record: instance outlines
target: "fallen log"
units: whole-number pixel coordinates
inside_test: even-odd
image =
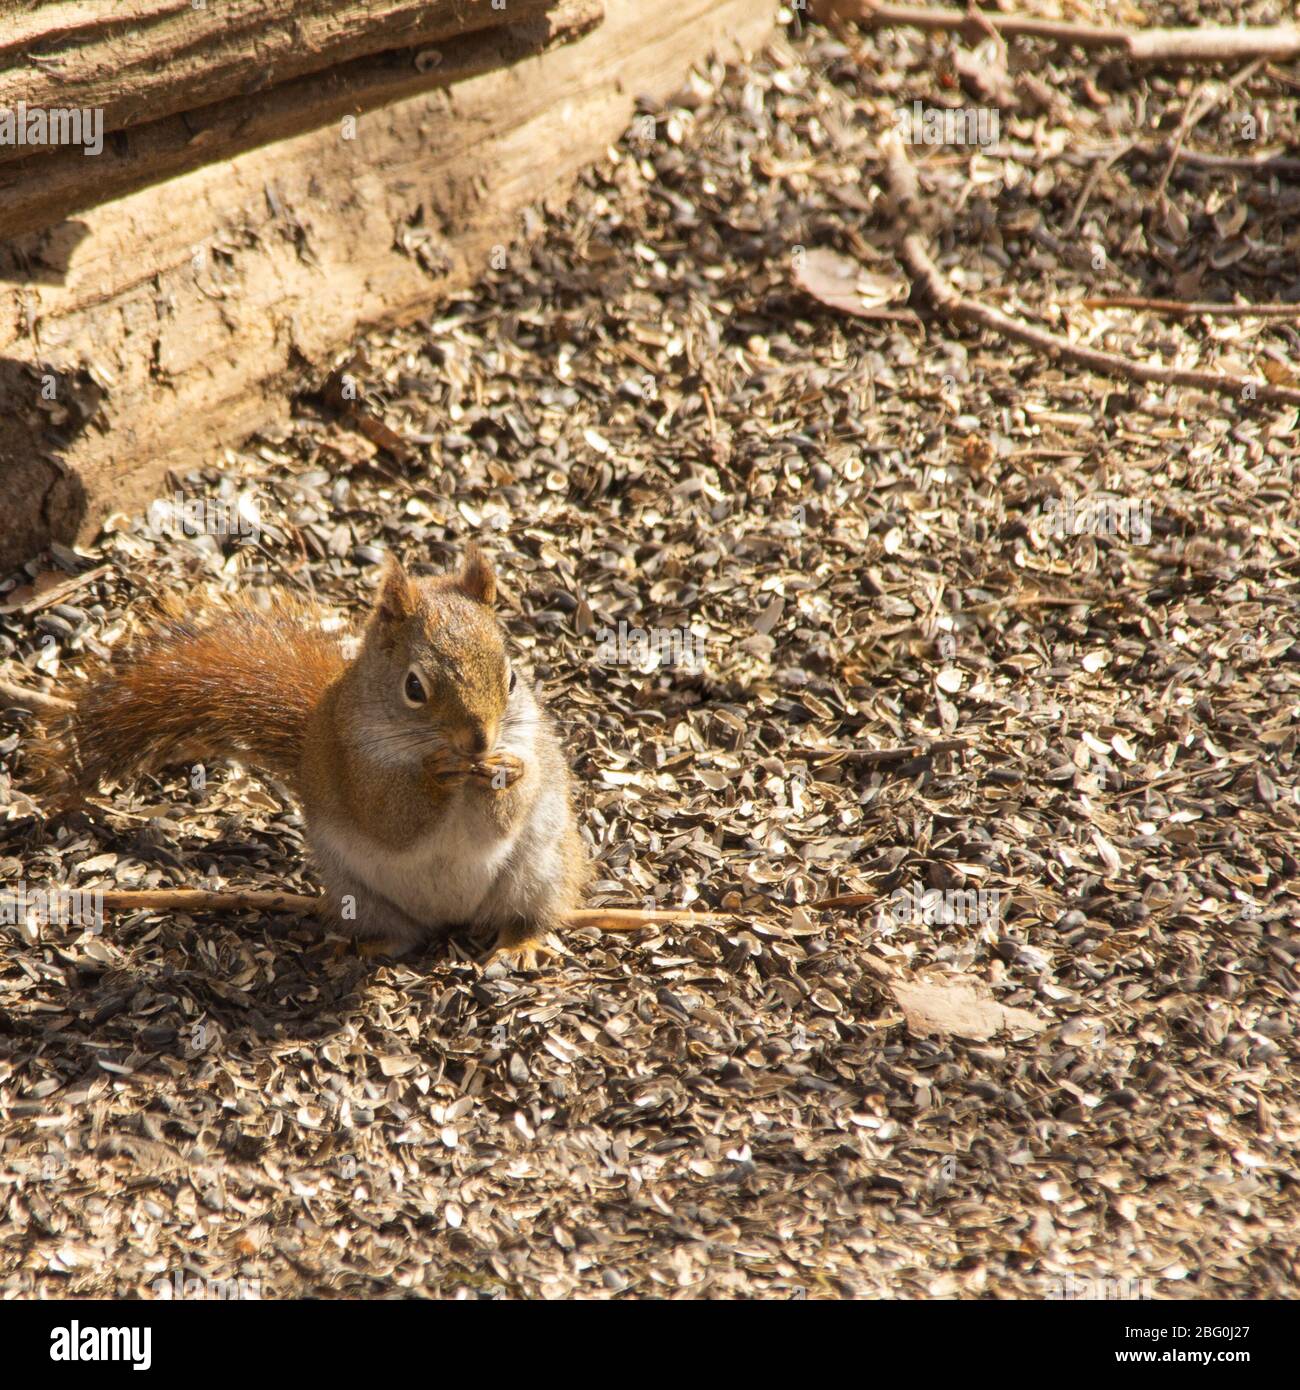
[[[597,26],[603,16],[603,0],[563,0],[548,11],[503,28],[468,34],[436,49],[402,49],[341,64],[325,72],[283,82],[254,98],[233,97],[135,126],[105,144],[103,151],[88,163],[79,147],[71,146],[0,166],[0,240],[32,228],[49,226],[86,208],[222,159],[334,123],[340,140],[350,136],[339,124],[343,120],[419,94],[444,89],[572,41]]]
[[[198,7],[190,0],[85,0],[76,4],[40,4],[22,16],[6,17],[0,36],[0,110],[33,112],[72,108],[99,112],[105,134],[231,98],[243,100],[286,81],[389,50],[436,45],[481,30],[509,30],[553,7],[555,0],[509,0],[508,6],[485,0],[226,0]],[[0,146],[0,162],[34,153],[26,142]]]
[[[673,8],[646,0],[608,0],[600,24],[595,0],[565,0],[525,22],[462,36],[438,47],[444,61],[421,73],[413,62],[377,55],[204,107],[128,127],[98,161],[72,150],[0,166],[0,210],[9,232],[0,253],[0,576],[53,541],[87,540],[107,511],[143,511],[163,477],[214,464],[256,430],[283,422],[294,394],[321,386],[341,349],[363,328],[408,322],[472,279],[493,253],[520,243],[524,208],[566,196],[571,180],[622,135],[640,96],[663,101],[710,52],[737,58],[766,40],[775,18],[766,0],[683,0]],[[105,183],[91,202],[76,163],[102,166]],[[35,9],[75,17],[110,7],[85,0]],[[519,56],[531,23],[551,44]],[[49,178],[27,177],[41,163]]]

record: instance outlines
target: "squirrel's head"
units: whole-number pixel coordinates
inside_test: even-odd
[[[501,630],[492,611],[497,582],[489,560],[476,546],[470,545],[459,573],[438,578],[411,580],[394,557],[388,559],[358,660],[365,672],[368,698],[384,707],[392,733],[394,754],[437,738],[469,757],[480,757],[494,748],[515,682]]]

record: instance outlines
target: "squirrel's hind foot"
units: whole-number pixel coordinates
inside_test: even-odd
[[[349,938],[358,955],[364,959],[382,957],[399,958],[424,943],[428,934],[423,927],[394,904],[357,879],[334,870],[327,876],[327,890],[333,919],[341,933]]]
[[[357,954],[364,959],[373,959],[381,957],[396,958],[410,949],[410,943],[387,937],[356,938],[354,943]]]
[[[557,953],[546,944],[534,942],[510,946],[497,945],[493,948],[484,962],[485,969],[498,964],[504,965],[513,970],[524,972],[537,972],[557,962],[559,958]]]
[[[537,971],[559,962],[560,954],[548,941],[545,930],[530,924],[521,924],[511,927],[502,927],[491,950],[484,961],[484,969],[496,964],[502,964],[519,971]]]
[[[336,962],[354,953],[359,957],[367,960],[386,957],[395,958],[408,951],[411,943],[384,937],[360,937],[351,935],[333,941],[330,958]]]

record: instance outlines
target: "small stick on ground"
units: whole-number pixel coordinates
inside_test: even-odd
[[[1240,318],[1258,317],[1263,318],[1300,318],[1300,303],[1292,304],[1275,303],[1248,305],[1184,301],[1136,296],[1088,297],[1080,302],[1087,308],[1124,308],[1149,311],[1175,317],[1196,317],[1201,315]]]
[[[1072,234],[1079,223],[1094,191],[1108,170],[1131,150],[1133,142],[1129,142],[1095,165],[1089,174],[1072,212],[1063,229],[1066,235]]]
[[[0,707],[14,707],[26,709],[45,716],[56,715],[68,712],[74,707],[71,701],[0,679]]]
[[[565,925],[572,928],[589,927],[617,931],[647,929],[665,925],[727,926],[734,924],[736,914],[703,912],[695,912],[688,910],[650,910],[607,908],[575,909],[566,915]]]
[[[318,896],[269,891],[233,890],[103,890],[102,906],[108,911],[170,911],[190,914],[252,911],[309,914],[320,909],[324,900]]]
[[[175,889],[171,890],[103,890],[102,907],[114,911],[171,911],[191,914],[254,911],[310,914],[322,910],[324,899],[318,896],[268,891]],[[613,908],[576,909],[567,915],[565,925],[572,928],[595,927],[605,930],[636,930],[668,925],[722,926],[732,921],[733,914],[671,910],[652,910]]]
[[[1172,147],[1155,191],[1156,202],[1162,200],[1170,177],[1176,164],[1187,135],[1212,111],[1218,108],[1229,95],[1256,73],[1266,60],[1261,57],[1249,63],[1228,82],[1217,85],[1206,83],[1199,88],[1185,110],[1172,142]]]
[[[39,593],[28,591],[33,586],[26,586],[11,592],[6,602],[0,603],[0,616],[14,613],[29,616],[45,608],[65,601],[79,590],[109,573],[113,566],[103,564],[54,582],[41,589]]]
[[[926,294],[937,311],[955,323],[982,328],[1103,375],[1167,386],[1182,386],[1213,393],[1269,403],[1300,405],[1300,389],[1278,386],[1244,377],[1203,371],[1146,365],[1116,354],[1077,345],[1060,336],[1025,323],[959,294],[941,274],[920,234],[902,229],[919,224],[920,200],[916,173],[896,132],[887,131],[878,144],[886,161],[888,182],[900,231],[897,253],[915,283]]]
[[[971,746],[968,740],[956,738],[881,749],[854,749],[792,750],[787,756],[821,763],[846,763],[863,766],[874,766],[966,750]]]
[[[1099,599],[1083,596],[1041,595],[1019,595],[1021,596],[999,598],[985,603],[970,605],[960,610],[964,616],[985,616],[1008,608],[1019,610],[1038,607],[1067,609],[1079,606],[1099,603]]]
[[[880,895],[876,893],[862,893],[855,892],[835,895],[814,901],[809,906],[815,910],[823,910],[839,908],[856,908],[870,905],[880,901]]]
[[[908,27],[931,31],[958,32],[969,42],[978,42],[991,29],[1004,37],[1025,37],[1078,46],[1090,50],[1114,50],[1135,63],[1222,63],[1258,57],[1283,62],[1300,54],[1300,27],[1289,25],[1250,27],[1212,26],[1132,30],[1109,26],[1079,24],[980,11],[879,4],[872,0],[814,0],[813,15],[823,20],[830,16],[851,20],[867,28]]]
[[[1178,160],[1194,167],[1208,170],[1282,176],[1300,174],[1300,159],[1274,153],[1243,156],[1221,155],[1183,149],[1175,152]],[[1170,147],[1168,141],[1158,144],[1139,144],[1132,148],[1145,155],[1168,154]]]

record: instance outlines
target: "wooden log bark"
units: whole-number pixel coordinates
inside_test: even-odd
[[[192,169],[423,92],[446,87],[573,40],[596,26],[603,19],[603,0],[548,0],[552,8],[504,27],[465,35],[435,48],[402,49],[345,63],[326,71],[284,82],[254,97],[235,97],[134,127],[107,141],[102,153],[89,162],[76,146],[0,164],[0,239],[54,223],[90,206]]]
[[[294,392],[319,384],[334,354],[363,328],[416,318],[477,273],[493,248],[518,242],[523,207],[565,194],[575,174],[603,154],[625,129],[637,95],[665,99],[712,49],[735,58],[764,41],[775,19],[768,0],[607,0],[605,21],[576,42],[356,115],[355,139],[343,139],[339,122],[281,138],[97,204],[47,228],[14,234],[0,249],[0,575],[50,542],[88,538],[106,512],[142,510],[166,473],[222,463],[222,450],[283,417]]]
[[[82,0],[78,3],[42,4],[24,15],[7,17],[0,28],[0,109],[86,108],[102,111],[104,131],[118,130],[231,98],[245,98],[286,81],[388,50],[438,44],[476,31],[510,28],[535,18],[555,0],[391,0],[216,0],[197,9],[191,0]],[[28,156],[30,147],[0,145],[0,161]]]

